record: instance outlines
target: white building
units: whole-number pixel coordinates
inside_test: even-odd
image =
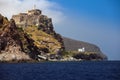
[[[85,48],[83,47],[84,48],[80,48],[79,47],[78,52],[85,52]]]

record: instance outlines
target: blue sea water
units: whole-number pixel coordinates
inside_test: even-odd
[[[0,63],[0,80],[120,80],[120,61],[84,61],[82,62],[48,62],[32,63]]]

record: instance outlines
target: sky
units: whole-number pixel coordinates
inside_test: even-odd
[[[120,30],[120,1],[118,0],[0,0],[0,13],[5,16],[9,19],[11,18],[13,14],[17,14],[21,12],[25,12],[28,10],[32,9],[35,4],[36,6],[36,8],[42,10],[42,13],[53,19],[52,20],[54,25],[54,27],[55,31],[66,37],[68,37],[74,39],[91,43],[96,45],[100,47],[101,51],[107,56],[109,60],[120,60],[120,36],[119,38]]]

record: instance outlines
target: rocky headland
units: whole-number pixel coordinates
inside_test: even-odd
[[[47,16],[42,14],[42,11],[41,11],[37,9],[32,9],[34,10],[30,10],[26,13],[22,13],[15,15],[13,15],[11,20],[10,21],[5,17],[0,14],[0,62],[12,62],[17,61],[15,62],[26,61],[71,61],[90,60],[104,60],[108,58],[100,51],[99,47],[98,46],[84,42],[73,40],[62,36],[54,31],[54,28],[52,23],[52,19],[47,17]],[[85,49],[82,51],[81,47]]]
[[[71,54],[68,55],[72,55],[75,59],[78,58],[76,59],[87,60],[107,60],[107,56],[103,54],[99,47],[93,44],[86,42],[76,40],[65,37],[62,37],[64,42],[65,50]]]

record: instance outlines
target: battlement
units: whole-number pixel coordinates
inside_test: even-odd
[[[31,9],[33,10],[28,10],[27,13],[20,13],[16,15],[14,15],[13,14],[12,19],[14,19],[16,23],[20,28],[20,25],[22,25],[22,27],[28,26],[31,25],[38,25],[39,24],[38,17],[43,15],[40,13],[42,13],[41,10],[37,9]]]
[[[19,13],[19,15],[27,15],[27,13]]]
[[[37,9],[32,9],[34,10],[28,10],[28,15],[34,14],[35,15],[40,15],[41,14],[41,10]]]
[[[29,26],[35,25],[36,26],[47,26],[49,28],[51,25],[52,27],[52,19],[47,17],[46,15],[42,15],[41,12],[42,14],[41,10],[37,9],[31,9],[33,10],[29,10],[25,13],[20,13],[16,15],[13,15],[12,18],[13,19],[15,20],[17,26],[20,27],[24,27],[22,28]]]

